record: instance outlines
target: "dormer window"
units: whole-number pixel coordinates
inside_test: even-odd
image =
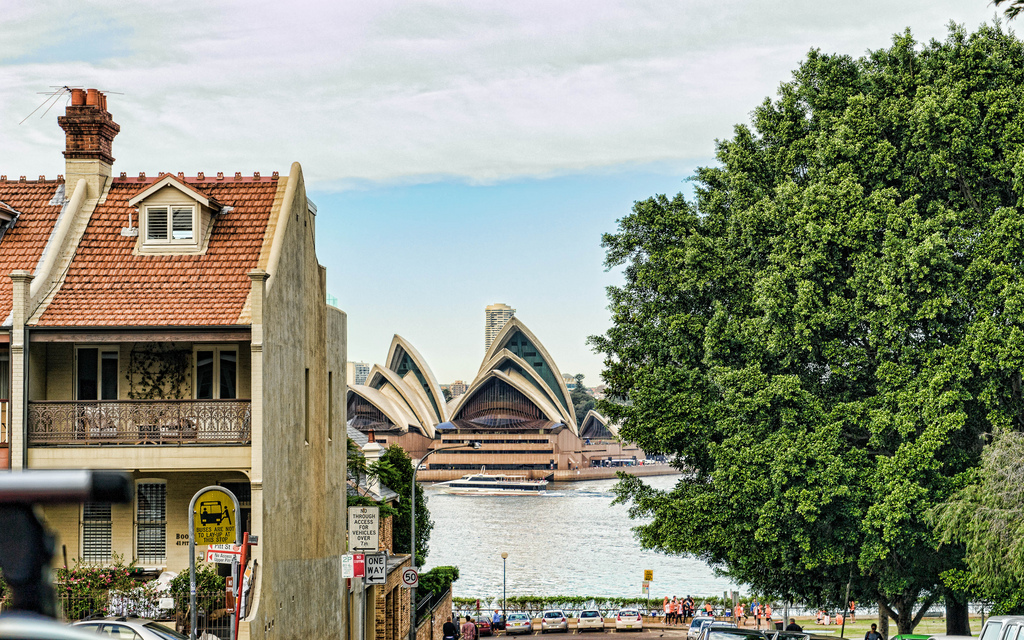
[[[171,205],[169,206],[145,206],[146,233],[145,238],[147,243],[172,243],[195,244],[195,206],[187,205]]]

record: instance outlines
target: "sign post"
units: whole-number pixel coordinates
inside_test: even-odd
[[[239,507],[237,498],[230,490],[219,486],[208,486],[197,492],[193,497],[189,506],[189,562],[190,584],[190,639],[196,640],[196,630],[198,619],[196,604],[195,544],[219,545],[242,544],[241,533],[237,518]],[[231,617],[231,635],[235,636],[235,618]]]

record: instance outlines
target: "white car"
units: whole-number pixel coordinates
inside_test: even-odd
[[[633,630],[640,631],[643,627],[642,619],[638,610],[634,609],[624,609],[617,612],[615,625],[616,631],[623,630]]]
[[[545,633],[550,630],[568,632],[568,619],[562,610],[557,609],[543,611],[541,618],[541,634]]]
[[[708,616],[696,616],[691,621],[690,626],[687,632],[687,640],[697,640],[704,626],[710,625],[711,623],[715,622],[715,618]]]
[[[604,631],[604,620],[599,610],[594,609],[592,610],[584,610],[580,612],[577,621],[577,632],[581,633],[586,630],[591,630]]]
[[[76,622],[72,627],[84,631],[88,631],[103,637],[116,638],[122,640],[188,640],[188,637],[165,625],[146,619],[121,617]]]

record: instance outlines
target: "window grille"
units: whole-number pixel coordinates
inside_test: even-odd
[[[164,562],[166,558],[166,483],[140,483],[137,487],[137,557],[139,562],[143,564],[159,564]]]
[[[111,503],[103,502],[87,502],[83,504],[82,542],[82,560],[87,561],[108,561],[111,557],[111,540],[112,528]]]

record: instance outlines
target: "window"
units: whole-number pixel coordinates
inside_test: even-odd
[[[236,347],[199,347],[195,352],[196,371],[195,380],[195,393],[197,399],[237,399],[237,362],[238,356]]]
[[[105,349],[94,347],[82,347],[77,349],[77,384],[76,388],[78,400],[116,400],[118,396],[118,351],[114,349]]]
[[[305,409],[304,413],[305,429],[305,443],[309,445],[310,439],[310,386],[309,369],[305,368]]]
[[[174,205],[170,206],[146,206],[146,241],[152,243],[193,243],[195,239],[195,207],[188,205]]]
[[[111,532],[112,528],[111,503],[105,502],[87,502],[83,504],[82,529],[82,560],[88,562],[105,562],[111,558]]]
[[[136,522],[137,531],[136,544],[136,554],[140,564],[156,565],[164,563],[166,558],[166,484],[161,481],[145,481],[137,484],[137,499]]]
[[[328,374],[328,396],[327,400],[328,404],[327,410],[328,414],[327,426],[328,434],[327,432],[328,442],[332,442],[333,438],[333,372],[329,371]]]
[[[5,351],[0,352],[0,400],[9,400],[10,376],[10,357],[9,352]]]

